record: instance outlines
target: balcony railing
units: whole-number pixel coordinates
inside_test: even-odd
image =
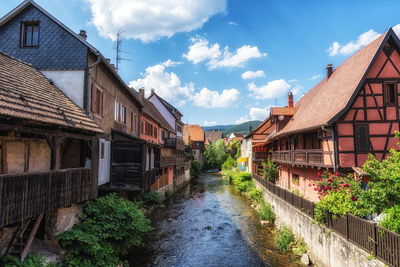
[[[35,217],[42,213],[46,213],[55,211],[59,208],[65,207],[97,197],[97,179],[92,177],[90,168],[76,168],[74,169],[67,169],[36,173],[10,174],[0,175],[0,227],[10,224],[15,223],[28,218]]]
[[[184,147],[184,143],[182,139],[180,138],[165,138],[164,141],[164,146],[167,147],[172,148],[176,148],[183,149]]]
[[[331,152],[324,151],[320,149],[311,149],[307,150],[302,150],[280,151],[276,151],[272,152],[271,156],[273,160],[282,163],[290,164],[295,165],[314,166],[327,167],[332,167],[333,159],[333,153]]]
[[[253,152],[253,160],[259,161],[262,160],[266,160],[270,155],[270,153],[266,152]]]
[[[163,167],[169,166],[176,165],[176,156],[165,156],[161,155],[160,166]]]

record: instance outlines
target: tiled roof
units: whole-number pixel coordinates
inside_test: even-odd
[[[186,142],[189,137],[191,141],[205,141],[205,133],[202,128],[198,125],[184,125],[184,140],[185,138]]]
[[[215,130],[211,131],[206,131],[205,133],[206,139],[207,139],[211,142],[215,142],[221,139],[223,139],[224,136],[222,132],[220,131]]]
[[[295,107],[289,108],[291,107],[272,107],[271,110],[271,115],[274,116],[284,115],[285,116],[291,116],[295,114],[296,110],[296,108]]]
[[[384,39],[390,35],[396,38],[395,34],[391,28],[389,31],[379,37],[367,46],[357,52],[336,68],[328,79],[326,77],[294,104],[297,110],[288,124],[271,138],[295,132],[300,132],[309,129],[313,129],[331,123],[347,106],[356,90],[362,82],[368,69],[369,69]]]
[[[90,131],[93,132],[102,133],[100,127],[95,123],[75,104],[60,90],[56,87],[39,71],[31,65],[20,61],[0,52],[0,115],[10,117],[30,120],[57,125],[67,128],[71,128]]]

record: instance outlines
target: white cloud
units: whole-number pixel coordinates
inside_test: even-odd
[[[241,124],[249,121],[248,115],[246,115],[241,117],[234,122],[237,124]]]
[[[217,124],[216,121],[206,121],[208,120],[204,121],[203,126],[215,126]]]
[[[266,85],[258,87],[254,83],[250,83],[248,84],[248,88],[251,93],[251,96],[257,99],[270,99],[284,96],[291,87],[292,86],[283,79],[278,79],[280,80],[275,80],[267,83]]]
[[[243,73],[242,73],[241,77],[243,78],[241,79],[253,79],[259,77],[264,77],[265,75],[264,71],[260,70],[256,71],[247,71]]]
[[[268,106],[264,108],[258,108],[254,107],[250,108],[249,112],[250,113],[241,117],[235,121],[236,124],[240,124],[249,121],[259,120],[261,121],[265,120],[269,115],[271,106]]]
[[[163,63],[148,67],[142,75],[143,77],[129,83],[130,86],[136,89],[138,89],[142,87],[146,88],[146,92],[147,96],[150,92],[150,88],[154,88],[157,94],[164,98],[168,101],[173,101],[179,105],[183,105],[186,101],[191,100],[192,95],[194,91],[194,87],[193,83],[182,85],[180,80],[178,76],[174,73],[165,71],[165,65],[169,65],[164,63]]]
[[[294,94],[292,95],[297,95],[302,91],[300,90],[304,89],[304,87],[299,85],[297,85],[290,91]]]
[[[373,41],[380,36],[380,33],[374,31],[374,30],[370,29],[369,31],[365,32],[358,36],[357,40],[353,40],[348,43],[344,45],[339,44],[341,43],[336,42],[332,43],[331,47],[328,48],[327,52],[328,52],[330,56],[334,56],[338,54],[346,55],[351,54],[356,51],[367,45]]]
[[[315,80],[321,77],[321,74],[318,74],[313,76],[309,78],[307,79],[309,80]]]
[[[96,27],[101,36],[115,40],[116,34],[121,28],[124,32],[123,37],[138,39],[144,42],[148,42],[157,40],[163,37],[170,37],[179,32],[188,32],[202,27],[204,23],[208,21],[210,17],[221,12],[225,12],[227,4],[227,0],[195,0],[191,1],[181,0],[86,0],[90,5],[92,13],[92,22]]]
[[[297,79],[292,79],[287,81],[290,83],[294,83],[298,81]]]
[[[174,67],[178,65],[182,64],[182,62],[173,61],[170,59],[168,59],[168,60],[162,63],[161,64],[165,67]]]
[[[206,88],[202,88],[198,93],[194,94],[193,99],[193,104],[200,107],[211,108],[222,108],[229,107],[234,105],[238,102],[240,94],[238,90],[233,88],[228,90],[223,90],[221,94],[217,91],[212,91]]]
[[[230,21],[228,24],[233,26],[237,26],[238,24],[234,22]]]
[[[400,24],[398,24],[394,26],[393,29],[394,31],[397,35],[398,36],[400,37]]]
[[[227,45],[221,52],[220,45],[217,43],[211,45],[207,39],[199,37],[189,39],[193,43],[189,46],[189,50],[187,54],[183,54],[183,57],[195,64],[205,61],[209,61],[205,64],[207,64],[209,69],[214,69],[226,67],[243,67],[246,62],[253,58],[259,58],[268,55],[265,53],[261,53],[257,46],[245,45],[237,49],[233,53],[229,51],[229,47]]]

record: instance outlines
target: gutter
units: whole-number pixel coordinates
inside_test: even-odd
[[[92,97],[91,95],[92,89],[91,91],[92,82],[92,78],[91,80],[92,74],[92,70],[96,65],[100,63],[101,59],[101,55],[97,52],[98,53],[95,53],[97,57],[97,59],[90,67],[89,65],[88,72],[88,84],[87,88],[88,92],[88,99],[87,101],[88,105],[86,109],[86,112],[89,116],[90,112],[91,106],[91,101]]]

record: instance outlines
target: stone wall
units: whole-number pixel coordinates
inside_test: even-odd
[[[348,241],[336,233],[324,227],[317,225],[313,219],[274,195],[265,189],[255,180],[253,180],[257,187],[263,190],[264,199],[272,206],[276,215],[278,224],[285,225],[291,228],[294,234],[302,237],[307,245],[308,249],[307,253],[310,257],[311,261],[317,266],[333,266],[331,267],[344,266],[361,267],[384,266],[384,264],[377,260],[368,260],[367,258],[369,254],[357,246]]]
[[[79,216],[82,210],[83,204],[75,204],[71,206],[66,208],[59,208],[56,212],[50,213],[45,214],[45,220],[46,226],[45,224],[46,239],[51,240],[56,240],[57,236],[62,233],[66,231],[71,230],[74,225],[79,221]]]

